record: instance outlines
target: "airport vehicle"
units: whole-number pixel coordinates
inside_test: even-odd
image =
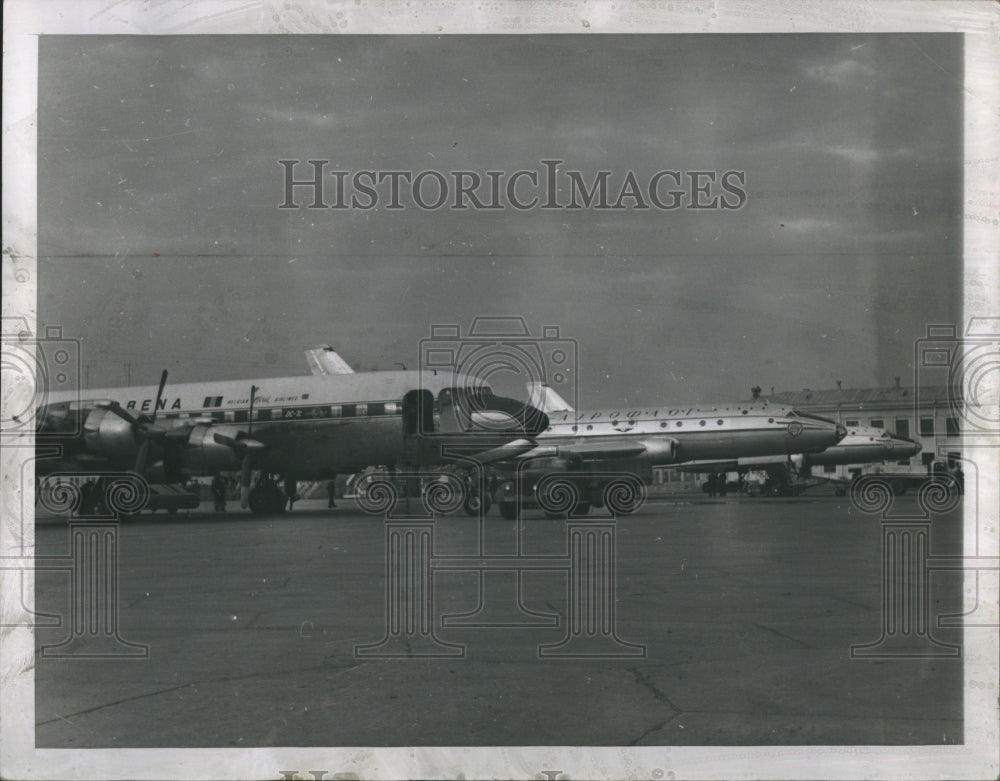
[[[177,484],[193,477],[240,471],[242,504],[258,514],[282,512],[287,498],[295,497],[295,481],[327,479],[372,465],[432,466],[455,461],[489,463],[534,448],[534,437],[548,426],[548,416],[529,404],[494,394],[488,384],[467,375],[410,371],[355,372],[322,354],[312,376],[168,385],[165,370],[158,386],[113,388],[49,394],[36,414],[38,440],[62,446],[59,458],[39,458],[36,471],[41,475],[65,470],[133,470],[152,483]]]
[[[879,468],[867,472],[855,474],[850,484],[864,477],[876,477],[887,484],[892,493],[897,496],[905,495],[910,489],[917,490],[928,484],[935,483],[949,493],[964,493],[964,471],[957,465],[953,467],[946,461],[938,460],[928,465],[927,471],[923,473],[903,472],[890,469],[886,470]]]
[[[763,487],[765,493],[772,495],[797,495],[810,488],[823,483],[850,483],[845,480],[813,474],[811,469],[817,466],[862,464],[907,459],[921,452],[921,444],[911,439],[893,434],[881,428],[851,427],[840,441],[820,451],[799,453],[788,456],[753,456],[729,459],[699,460],[677,464],[674,468],[680,471],[713,474],[703,487],[708,491],[713,480],[718,484],[717,474],[737,472],[742,479],[750,471],[764,471],[768,475]]]
[[[644,484],[651,480],[652,468],[693,461],[771,456],[786,458],[793,453],[816,453],[839,442],[847,430],[835,421],[764,402],[717,406],[659,407],[623,410],[549,412],[550,426],[537,436],[537,446],[510,459],[511,470],[493,498],[505,518],[515,518],[519,508],[539,507],[554,518],[564,513],[584,515],[593,507],[606,506],[620,515],[635,511],[644,499]]]

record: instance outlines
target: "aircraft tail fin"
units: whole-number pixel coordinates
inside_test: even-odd
[[[571,412],[575,410],[553,389],[544,383],[539,381],[533,381],[529,383],[530,400],[530,404],[534,406],[547,414],[554,412]]]
[[[317,345],[304,351],[310,369],[313,375],[323,375],[350,374],[355,372],[346,361],[329,345]]]

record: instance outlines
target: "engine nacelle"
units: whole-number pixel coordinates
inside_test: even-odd
[[[646,449],[643,455],[638,459],[651,465],[665,465],[677,462],[678,444],[677,440],[667,437],[657,436],[641,441]]]
[[[197,425],[192,429],[187,441],[188,447],[187,455],[192,473],[205,475],[225,471],[238,470],[242,464],[232,447],[215,441],[215,434],[221,434],[232,439],[237,439],[246,434],[240,427],[228,425],[204,425]]]
[[[116,460],[121,459],[134,460],[139,448],[130,423],[109,409],[103,408],[95,408],[88,413],[84,423],[84,442],[88,452]]]

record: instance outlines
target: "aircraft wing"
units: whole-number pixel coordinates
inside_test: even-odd
[[[734,471],[740,468],[739,459],[727,459],[725,460],[710,460],[690,461],[673,465],[672,468],[680,472],[695,473],[709,473]],[[779,462],[783,462],[783,458],[779,458]]]
[[[803,459],[800,454],[790,456],[778,454],[768,456],[744,457],[731,459],[686,461],[670,467],[678,471],[693,473],[705,473],[729,471],[736,471],[742,469],[765,469],[770,466],[782,466],[791,462],[797,469],[801,467]]]
[[[308,364],[313,375],[353,374],[354,370],[350,366],[330,345],[317,345],[304,351]]]

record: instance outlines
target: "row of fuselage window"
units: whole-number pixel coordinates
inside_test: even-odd
[[[631,418],[603,424],[604,429],[610,426],[610,430],[616,430],[627,433],[635,428],[636,424]],[[594,424],[589,424],[585,426],[560,424],[557,428],[550,426],[546,431],[560,433],[564,433],[561,429],[569,428],[569,433],[576,433],[581,430],[590,431],[594,430]],[[659,428],[664,429],[670,428],[672,421],[676,428],[683,428],[685,423],[695,424],[695,420],[660,421]],[[706,419],[697,420],[697,427],[706,427],[711,423]],[[725,422],[721,417],[715,421],[716,426],[723,426]],[[769,418],[767,423],[774,424],[775,418]]]
[[[256,422],[333,419],[369,417],[377,417],[402,414],[402,404],[397,402],[376,402],[370,403],[292,407],[263,407],[253,409],[253,419]],[[163,413],[163,420],[211,419],[218,422],[245,423],[250,421],[250,409],[220,410],[216,409],[182,413]]]

